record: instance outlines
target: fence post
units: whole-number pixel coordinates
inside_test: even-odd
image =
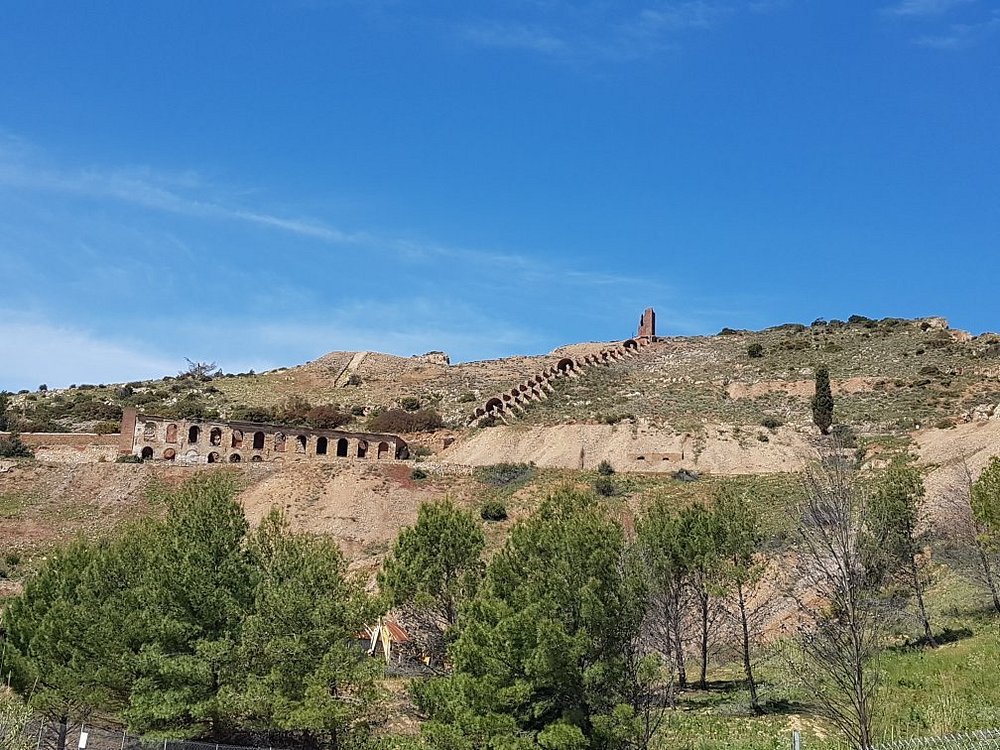
[[[801,736],[800,731],[796,729],[792,733],[792,750],[801,750]]]
[[[126,741],[126,733],[124,729],[123,731],[123,736],[121,744],[121,750],[124,750]]]

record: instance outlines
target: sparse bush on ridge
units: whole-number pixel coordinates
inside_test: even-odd
[[[427,408],[408,413],[402,409],[391,409],[375,414],[368,420],[367,427],[370,431],[377,432],[399,433],[428,432],[436,430],[444,426],[443,419],[437,411]]]

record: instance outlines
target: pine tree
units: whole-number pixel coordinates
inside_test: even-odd
[[[828,435],[833,422],[834,403],[830,381],[829,371],[826,366],[822,366],[817,369],[815,377],[815,394],[812,400],[813,420],[823,435]]]
[[[459,637],[450,650],[456,671],[448,679],[427,682],[417,688],[419,705],[432,717],[423,730],[433,746],[461,747],[530,747],[532,735],[542,747],[578,748],[597,747],[611,749],[629,746],[626,738],[641,706],[634,705],[625,651],[639,628],[644,607],[641,583],[623,563],[625,548],[622,528],[599,512],[590,495],[566,490],[547,500],[539,512],[513,529],[503,549],[494,556],[478,594],[462,611]]]
[[[730,486],[724,484],[714,495],[712,509],[716,516],[720,537],[719,545],[724,565],[722,575],[724,585],[735,594],[735,617],[740,623],[741,649],[744,671],[751,700],[751,708],[756,714],[761,712],[756,680],[753,670],[752,642],[756,633],[752,632],[755,618],[748,603],[761,581],[768,564],[760,555],[764,539],[759,515],[752,498]]]

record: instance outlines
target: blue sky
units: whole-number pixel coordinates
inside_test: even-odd
[[[697,334],[821,318],[942,315],[972,332],[998,329],[997,268],[1000,234],[1000,0],[890,0],[885,3],[782,0],[411,2],[404,0],[285,0],[102,2],[8,0],[0,15],[0,389],[115,381],[175,373],[190,359],[216,361],[228,371],[296,364],[336,349],[371,349],[406,355],[444,348],[456,361],[544,351],[569,341],[621,339],[631,333],[644,306],[655,306],[662,334]]]

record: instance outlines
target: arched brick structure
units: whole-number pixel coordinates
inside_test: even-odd
[[[468,418],[467,423],[471,424],[484,417],[494,414],[507,421],[505,415],[510,415],[523,410],[529,401],[547,399],[546,391],[555,392],[551,382],[554,378],[567,377],[579,377],[581,370],[593,365],[608,365],[639,353],[643,347],[657,340],[655,332],[655,313],[650,307],[642,315],[638,335],[619,344],[596,353],[589,353],[576,360],[568,357],[561,358],[555,365],[550,365],[523,383],[507,392],[503,392],[489,399],[481,406],[476,408]]]
[[[410,457],[406,441],[396,435],[381,433],[360,433],[322,429],[306,429],[246,422],[220,422],[216,420],[206,423],[199,420],[168,420],[157,416],[138,415],[133,412],[123,423],[123,452],[152,459],[175,460],[181,463],[206,463],[278,461],[290,453],[290,460],[337,460],[366,459],[401,460]],[[207,432],[210,453],[203,453],[197,444]],[[173,426],[174,443],[167,443],[168,426]],[[288,446],[289,437],[293,437],[292,448]],[[229,448],[229,453],[223,452],[222,447]],[[180,438],[185,435],[190,439],[186,441]],[[244,452],[246,445],[253,446]]]

